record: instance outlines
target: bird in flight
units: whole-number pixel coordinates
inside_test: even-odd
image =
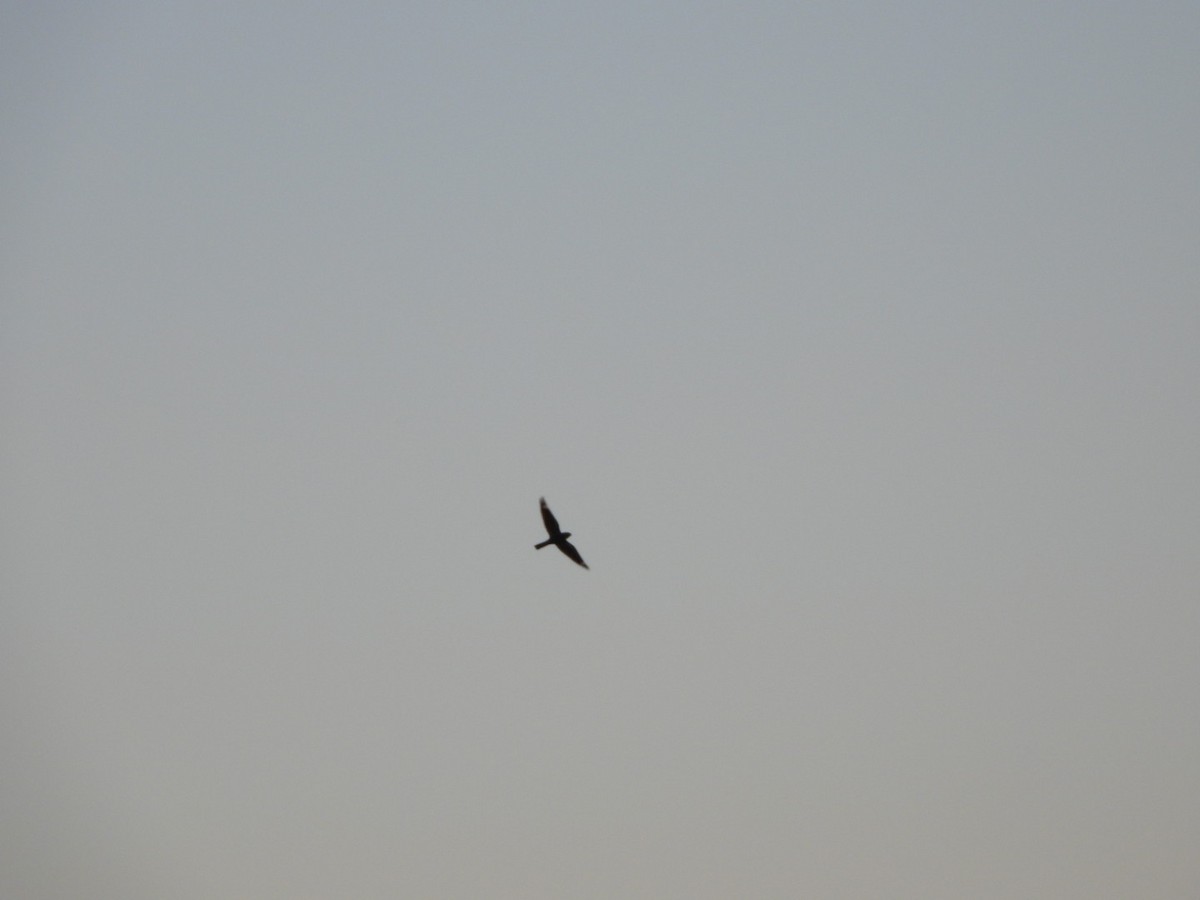
[[[576,563],[586,569],[589,568],[582,558],[578,551],[567,539],[572,536],[570,532],[562,532],[556,519],[543,497],[540,501],[541,514],[549,537],[546,541],[536,544],[534,549],[540,549],[552,544],[558,547],[561,552]]]

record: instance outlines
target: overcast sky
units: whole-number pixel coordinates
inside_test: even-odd
[[[0,9],[0,715],[0,895],[26,900],[272,898],[1054,898],[1195,898],[1200,882],[1200,12],[1196,3],[518,2],[4,4]],[[536,552],[543,494],[592,568],[584,572],[552,548]]]

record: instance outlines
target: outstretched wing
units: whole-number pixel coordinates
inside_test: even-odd
[[[578,551],[568,540],[563,539],[556,542],[556,546],[567,556],[579,565],[586,569],[589,568],[582,558]]]
[[[550,510],[544,498],[541,498],[540,503],[541,513],[546,530],[551,538],[555,538],[561,534],[560,528],[556,519]]]

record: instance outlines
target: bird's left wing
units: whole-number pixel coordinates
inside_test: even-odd
[[[567,556],[579,565],[586,569],[589,568],[582,558],[578,551],[569,541],[564,539],[557,542],[558,548]]]

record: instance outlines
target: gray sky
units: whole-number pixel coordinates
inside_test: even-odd
[[[6,4],[0,14],[0,398],[2,402],[0,895],[25,898],[613,898],[1194,898],[1200,882],[1200,418],[1200,7],[1193,3],[610,3]],[[552,549],[535,553],[544,494],[592,567],[585,573]]]

